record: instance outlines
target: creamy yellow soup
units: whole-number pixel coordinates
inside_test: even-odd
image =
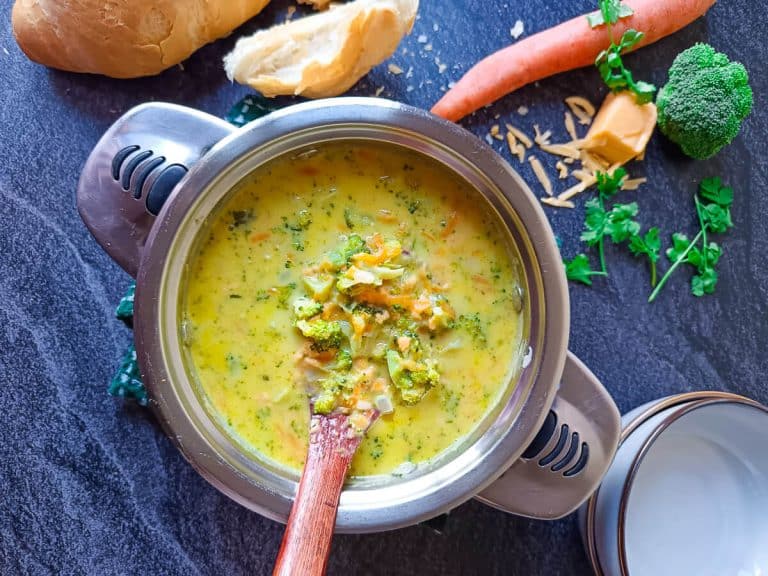
[[[351,475],[362,476],[396,473],[440,456],[472,433],[515,380],[524,331],[521,272],[513,250],[494,214],[479,202],[477,193],[444,166],[410,151],[370,142],[348,141],[320,145],[278,158],[253,171],[233,192],[209,222],[190,263],[183,303],[182,331],[192,371],[210,411],[226,430],[257,457],[296,471],[303,466],[307,445],[310,407],[307,377],[300,364],[307,343],[296,326],[294,302],[308,295],[304,277],[336,247],[354,234],[364,239],[389,238],[401,246],[407,272],[395,281],[405,284],[418,272],[450,305],[451,317],[442,330],[429,331],[424,321],[419,338],[424,353],[439,373],[439,380],[416,403],[405,403],[388,378],[387,363],[371,353],[377,343],[366,341],[357,349],[380,387],[391,398],[391,406],[370,427],[352,463]],[[408,319],[414,314],[395,305],[391,314]]]

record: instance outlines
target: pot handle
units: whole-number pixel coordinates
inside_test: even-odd
[[[513,514],[539,519],[558,519],[577,509],[598,487],[612,460],[617,448],[621,429],[620,414],[610,395],[598,380],[576,356],[568,352],[559,390],[554,402],[539,432],[520,458],[498,479],[479,495],[478,499],[491,506]]]
[[[165,203],[194,164],[222,139],[235,131],[235,127],[218,118],[186,107],[165,103],[147,103],[131,109],[113,124],[95,146],[84,166],[78,185],[77,202],[79,212],[90,232],[109,255],[134,278],[137,273],[142,250],[156,217]]]

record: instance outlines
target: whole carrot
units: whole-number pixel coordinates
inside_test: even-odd
[[[591,28],[585,16],[580,16],[524,39],[483,59],[467,72],[432,108],[433,113],[444,118],[455,121],[515,90],[532,82],[563,72],[593,64],[599,53],[609,45],[604,27]],[[627,3],[635,13],[612,26],[615,37],[619,38],[624,31],[631,28],[644,32],[644,38],[635,48],[650,44],[681,29],[702,15],[714,4],[716,0],[631,0]]]

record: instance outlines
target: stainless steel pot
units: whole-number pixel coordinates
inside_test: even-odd
[[[186,263],[205,221],[238,182],[260,164],[289,151],[330,140],[368,139],[403,146],[438,160],[478,189],[478,202],[488,203],[503,222],[519,252],[524,273],[525,319],[530,349],[524,368],[498,408],[462,447],[430,469],[401,478],[353,482],[342,493],[337,526],[339,532],[372,532],[414,524],[447,511],[472,497],[511,513],[543,519],[558,518],[576,509],[596,488],[614,455],[620,432],[619,412],[608,394],[586,367],[567,351],[569,312],[567,285],[554,236],[536,198],[512,168],[489,147],[462,128],[418,109],[382,99],[340,98],[291,106],[238,129],[212,116],[176,105],[152,103],[134,108],[117,121],[100,140],[85,165],[76,195],[81,216],[99,243],[127,271],[136,277],[135,336],[139,362],[155,413],[186,459],[213,485],[238,502],[270,518],[286,521],[299,478],[267,465],[238,445],[206,410],[199,391],[183,360],[179,304]]]

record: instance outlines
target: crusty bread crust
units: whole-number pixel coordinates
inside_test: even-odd
[[[126,78],[153,75],[182,61],[203,45],[228,34],[238,26],[261,11],[269,0],[16,0],[12,13],[13,30],[19,45],[29,58],[44,65],[68,71],[96,73],[119,78]]]
[[[410,32],[418,7],[418,0],[356,0],[345,4],[331,7],[330,10],[270,28],[238,41],[233,51],[225,57],[225,68],[229,78],[250,86],[267,96],[298,94],[314,98],[335,96],[346,91],[373,67],[393,54],[403,36]]]

